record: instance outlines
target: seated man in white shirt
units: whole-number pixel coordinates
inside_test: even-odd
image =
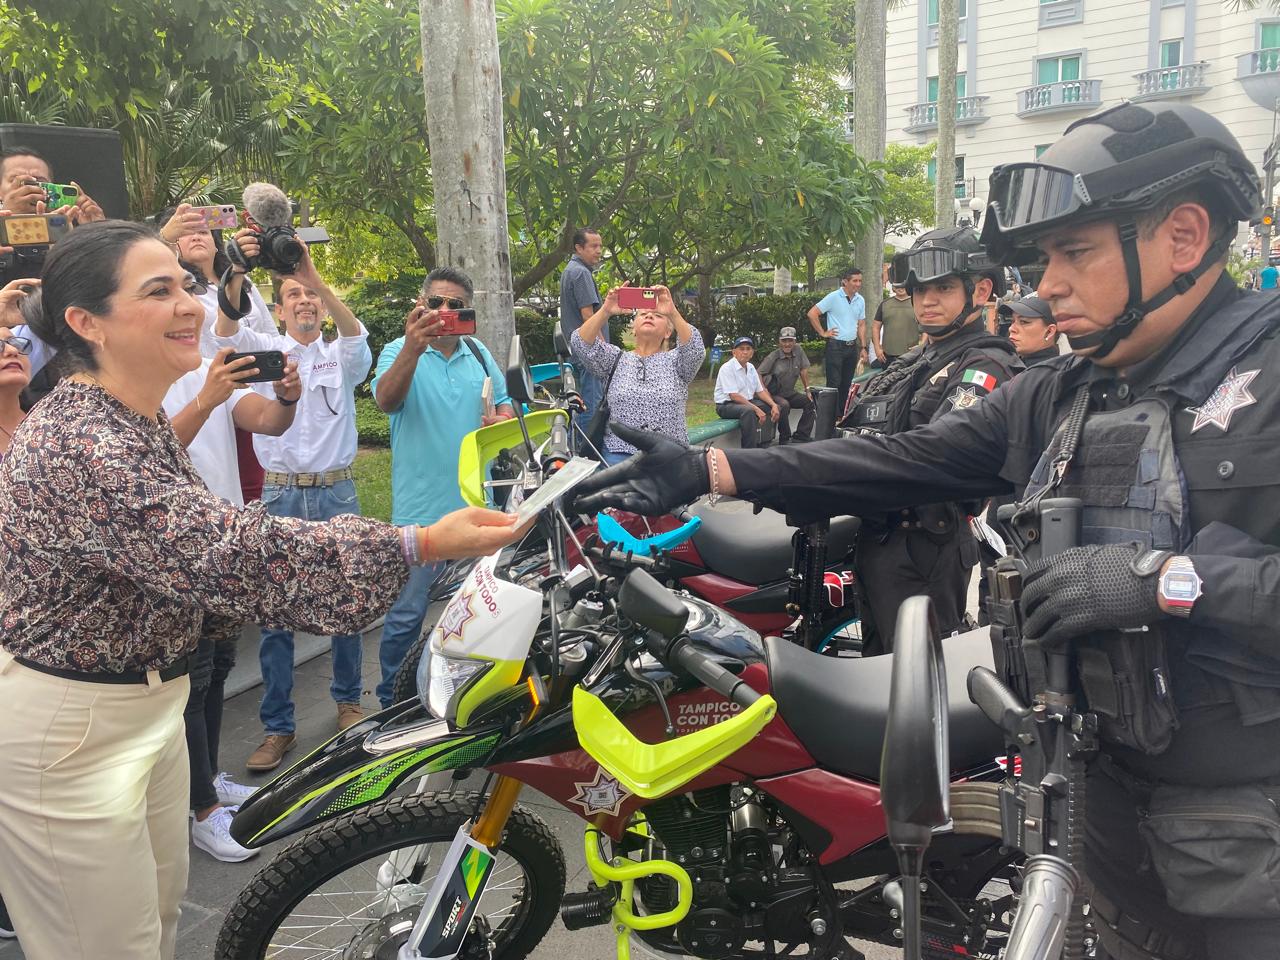
[[[248,297],[242,299],[242,274],[236,273],[226,285],[215,330],[219,346],[232,346],[237,351],[280,350],[297,364],[303,390],[293,427],[280,437],[254,436],[254,451],[266,472],[262,500],[271,515],[320,520],[360,512],[351,469],[357,450],[354,392],[373,366],[367,330],[318,274],[308,252],[293,273],[281,279],[278,311],[287,331],[284,335],[268,336],[248,329],[227,313],[228,307],[249,312]],[[264,691],[260,714],[265,730],[265,740],[247,761],[248,770],[273,770],[294,745],[293,672],[293,632],[264,626],[260,654]],[[330,692],[337,705],[339,731],[361,720],[361,643],[359,634],[332,637],[333,679]],[[256,233],[242,230],[235,238],[248,258],[257,256]],[[327,343],[320,334],[325,315],[332,316],[339,336]]]
[[[755,367],[750,361],[754,354],[754,340],[744,336],[735,340],[732,350],[732,359],[723,364],[718,373],[713,395],[717,413],[721,418],[739,420],[741,432],[741,447],[745,449],[768,446],[782,411],[762,383]]]

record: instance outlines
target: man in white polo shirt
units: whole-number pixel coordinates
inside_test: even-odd
[[[232,346],[238,351],[280,350],[297,363],[303,391],[293,426],[281,437],[254,436],[255,453],[266,471],[262,499],[271,515],[320,520],[360,512],[351,468],[357,449],[354,390],[367,376],[373,363],[366,329],[318,274],[308,252],[293,273],[281,279],[278,310],[287,333],[270,337],[247,328],[226,313],[226,307],[242,303],[240,274],[230,278],[215,329],[219,346]],[[260,654],[264,691],[260,714],[265,730],[264,742],[248,759],[247,768],[256,771],[273,770],[295,743],[293,700],[293,631],[263,627]],[[357,634],[332,637],[333,679],[330,692],[337,705],[339,731],[361,719],[361,640]],[[326,314],[333,317],[339,336],[329,343],[320,334]],[[255,255],[253,235],[242,232],[236,238],[249,257]]]
[[[824,357],[827,386],[838,390],[837,411],[842,414],[845,409],[850,386],[860,357],[863,352],[865,313],[865,301],[860,293],[862,274],[858,267],[850,267],[841,275],[839,288],[829,293],[808,311],[807,316],[814,330],[827,341]],[[825,330],[820,319],[824,314],[827,320]]]
[[[745,449],[767,446],[773,435],[774,426],[779,420],[781,410],[763,384],[754,365],[750,362],[754,354],[754,340],[744,336],[734,342],[731,359],[723,364],[718,373],[713,395],[717,413],[721,418],[740,421],[741,447]]]

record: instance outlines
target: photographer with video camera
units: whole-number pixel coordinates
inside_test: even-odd
[[[245,190],[245,206],[254,225],[236,233],[225,249],[230,262],[219,289],[219,315],[215,328],[216,345],[246,352],[279,351],[297,365],[303,388],[292,428],[279,437],[254,436],[254,449],[265,471],[262,501],[272,515],[319,519],[360,512],[351,468],[357,451],[354,392],[373,366],[367,330],[319,275],[307,249],[290,227],[291,210],[285,194],[269,184],[254,184]],[[274,769],[296,742],[293,702],[293,631],[263,626],[260,653],[264,690],[260,713],[265,732],[263,742],[247,761],[247,768],[259,772]],[[358,633],[332,637],[333,671],[331,694],[337,705],[339,730],[361,720],[361,642]],[[278,310],[287,333],[269,335],[256,332],[240,322],[251,308],[245,285],[246,273],[260,266],[281,274]],[[330,342],[321,335],[325,316],[333,317],[338,336]]]
[[[693,451],[660,437],[636,434],[642,455],[583,482],[576,508],[586,513],[611,507],[656,514],[706,493],[735,494],[801,517],[889,511],[924,503],[1022,493],[1020,508],[1044,540],[1043,501],[1078,504],[1080,545],[1030,550],[1017,599],[1023,651],[1070,652],[1092,729],[1098,743],[1082,782],[1029,784],[1050,807],[1083,790],[1083,857],[1093,920],[1109,955],[1232,959],[1274,956],[1280,933],[1280,658],[1280,529],[1274,504],[1280,495],[1280,300],[1239,290],[1225,269],[1232,238],[1263,204],[1257,172],[1226,125],[1206,112],[1179,102],[1122,103],[1075,122],[1037,161],[1002,165],[993,171],[982,241],[996,262],[1045,265],[1038,291],[1076,354],[1038,364],[983,400],[909,432],[760,451]]]

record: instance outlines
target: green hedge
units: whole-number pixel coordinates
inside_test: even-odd
[[[717,323],[717,343],[726,346],[739,336],[751,336],[760,345],[776,343],[779,330],[785,326],[794,326],[801,338],[813,335],[806,314],[816,301],[813,295],[806,293],[793,293],[781,295],[766,295],[742,298],[734,303]]]
[[[372,397],[356,396],[356,424],[359,444],[363,446],[389,447],[390,443],[390,428],[388,416],[381,411]]]

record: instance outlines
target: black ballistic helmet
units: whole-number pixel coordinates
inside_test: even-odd
[[[1186,291],[1229,247],[1234,227],[1215,239],[1198,266],[1143,303],[1137,245],[1137,219],[1177,191],[1197,186],[1230,221],[1249,220],[1258,214],[1262,200],[1256,171],[1227,127],[1207,112],[1181,103],[1153,102],[1140,104],[1123,103],[1075,122],[1037,161],[1000,165],[991,173],[988,210],[980,239],[995,262],[1021,265],[1041,258],[1034,242],[1056,227],[1100,220],[1116,221],[1124,254],[1129,287],[1127,308],[1111,328],[1081,337],[1068,337],[1074,350],[1097,346],[1094,357],[1103,357],[1149,313]]]
[[[963,326],[967,318],[981,307],[971,306],[976,281],[984,276],[993,282],[993,296],[1002,296],[1005,289],[1004,272],[988,255],[973,229],[967,226],[938,228],[922,234],[908,251],[896,254],[891,261],[890,283],[905,286],[911,294],[917,286],[937,281],[948,276],[955,276],[961,279],[964,285],[968,307],[949,323],[941,327],[920,325],[924,332],[935,337],[942,336]]]

